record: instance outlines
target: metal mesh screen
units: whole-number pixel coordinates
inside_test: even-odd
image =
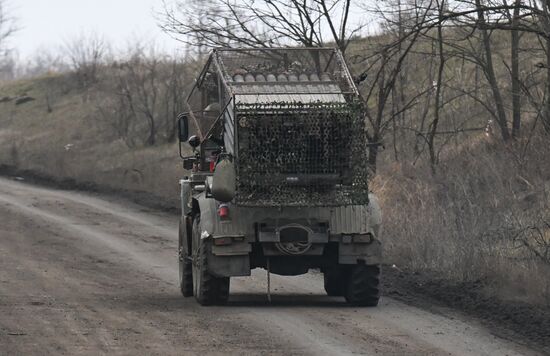
[[[236,122],[238,126],[237,187],[236,204],[249,206],[334,206],[364,204],[368,203],[366,144],[364,121],[358,113],[359,106],[346,103],[305,103],[242,104],[236,106]]]

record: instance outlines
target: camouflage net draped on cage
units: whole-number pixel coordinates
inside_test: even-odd
[[[236,104],[235,110],[238,129],[237,189],[236,203],[245,206],[335,206],[368,204],[367,147],[364,122],[360,113],[360,106],[348,103],[296,103],[244,104]]]

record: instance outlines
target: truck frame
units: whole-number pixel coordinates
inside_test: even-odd
[[[192,172],[181,180],[181,210],[178,251],[180,289],[184,297],[194,296],[201,305],[219,305],[228,302],[231,276],[249,276],[253,268],[265,268],[270,273],[292,276],[306,273],[311,269],[319,269],[324,275],[324,287],[329,296],[344,296],[348,303],[363,306],[377,306],[379,298],[380,267],[382,260],[382,249],[379,235],[382,217],[376,196],[368,191],[367,147],[366,132],[361,99],[341,53],[334,48],[271,48],[267,49],[217,49],[212,52],[187,99],[187,112],[178,117],[180,152],[184,167]]]

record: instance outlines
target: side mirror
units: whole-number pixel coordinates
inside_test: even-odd
[[[199,146],[200,144],[200,140],[198,136],[194,135],[188,139],[188,141],[189,145],[193,148],[195,148]]]
[[[178,132],[179,140],[180,142],[184,142],[188,141],[189,137],[188,120],[187,114],[180,114],[177,119],[178,121]]]

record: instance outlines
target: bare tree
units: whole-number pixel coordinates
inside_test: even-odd
[[[542,10],[539,16],[543,34],[542,36],[544,39],[545,45],[544,49],[546,54],[546,64],[545,64],[547,73],[546,92],[545,99],[544,114],[542,117],[543,126],[548,133],[550,133],[550,1],[546,0],[541,1]]]
[[[497,80],[494,68],[493,57],[489,32],[486,23],[486,16],[480,0],[475,0],[475,4],[478,18],[478,25],[481,32],[483,49],[484,49],[484,64],[483,68],[492,91],[497,114],[496,119],[501,131],[502,139],[507,140],[511,138],[507,121],[506,113],[504,107],[504,103],[500,89]]]
[[[100,90],[106,94],[102,101],[98,103],[97,108],[102,117],[114,130],[119,138],[123,138],[130,147],[138,144],[153,145],[160,143],[173,141],[176,137],[175,117],[183,110],[186,89],[189,84],[185,79],[194,76],[194,66],[175,56],[160,55],[154,47],[138,43],[131,43],[126,59],[114,63],[105,69],[102,75],[104,84]]]
[[[83,33],[65,43],[65,53],[76,75],[80,85],[85,88],[97,82],[100,66],[105,63],[110,50],[110,46],[105,38],[95,33],[85,34]]]
[[[175,119],[180,113],[184,111],[185,105],[184,107],[185,94],[187,87],[185,82],[186,78],[192,77],[189,68],[185,65],[185,61],[178,59],[176,56],[165,64],[165,70],[166,74],[164,79],[161,84],[161,90],[163,94],[161,98],[163,110],[162,113],[165,136],[166,141],[171,142],[175,140],[177,136],[177,122]]]
[[[519,55],[520,33],[517,27],[518,27],[520,19],[520,10],[521,0],[515,0],[516,7],[513,10],[512,18],[511,43],[511,67],[510,71],[512,83],[512,137],[515,138],[519,137],[521,128],[521,89],[519,69]]]
[[[351,24],[350,15],[354,8],[354,2],[349,0],[244,0],[237,2],[230,0],[211,0],[205,1],[177,0],[170,4],[165,2],[162,26],[165,31],[175,34],[181,41],[201,47],[224,47],[243,46],[259,48],[287,45],[299,45],[307,47],[323,46],[327,43],[333,43],[344,53],[351,39],[360,33],[365,24]]]
[[[12,49],[9,44],[10,39],[18,29],[16,26],[16,19],[12,17],[8,7],[9,2],[5,0],[0,0],[0,71],[3,77],[14,75],[15,63],[12,56],[10,56]]]
[[[154,145],[157,140],[158,125],[157,114],[156,116],[159,97],[159,87],[157,83],[158,79],[160,62],[155,55],[147,57],[140,53],[135,53],[130,60],[120,65],[121,71],[121,75],[119,76],[121,95],[125,100],[130,110],[134,117],[142,117],[146,119],[148,130],[147,137],[145,141],[147,145]]]
[[[438,48],[439,62],[435,92],[434,111],[434,118],[431,124],[427,140],[429,150],[432,172],[435,173],[435,167],[438,161],[435,151],[435,139],[439,123],[441,117],[440,112],[443,81],[443,72],[445,67],[446,59],[444,51],[443,24],[440,21],[437,27],[437,44]],[[445,0],[437,1],[437,7],[440,18],[441,17],[445,8]]]

